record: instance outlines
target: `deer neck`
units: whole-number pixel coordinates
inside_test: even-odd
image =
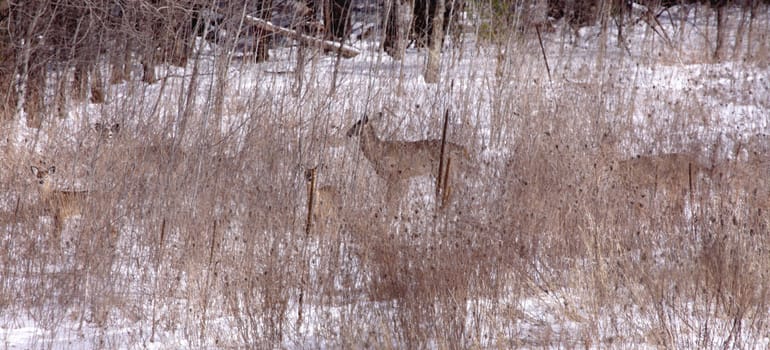
[[[40,185],[39,189],[39,193],[40,197],[39,200],[43,202],[50,202],[52,199],[54,190],[50,181],[45,181],[44,183]]]
[[[382,142],[379,138],[371,125],[367,123],[364,127],[363,131],[361,135],[361,147],[364,154],[373,164],[377,162],[377,158],[379,154],[382,154]]]

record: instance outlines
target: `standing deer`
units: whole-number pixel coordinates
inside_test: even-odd
[[[76,216],[81,214],[84,206],[89,195],[89,191],[66,191],[54,189],[51,180],[51,175],[55,174],[56,168],[52,166],[46,169],[41,169],[35,166],[31,166],[31,170],[37,181],[39,186],[39,200],[42,206],[53,215],[54,227],[54,237],[57,242],[60,242],[61,234],[65,220],[71,217]]]
[[[341,229],[339,215],[341,201],[337,189],[333,186],[316,187],[316,168],[306,170],[305,176],[307,183],[308,215],[306,225],[306,234],[310,234],[312,230],[322,235],[328,235],[332,237],[336,237],[339,230]]]
[[[763,222],[770,205],[770,135],[762,133],[751,135],[745,142],[737,142],[733,151],[734,159],[723,160],[714,164],[712,171],[712,184],[720,194],[720,199],[727,202],[734,219],[746,219],[740,218],[741,212],[740,207],[749,208]]]
[[[710,173],[710,168],[702,163],[693,155],[686,153],[665,153],[656,155],[642,155],[629,159],[618,161],[610,168],[615,178],[626,190],[630,200],[635,206],[642,207],[649,205],[656,197],[664,200],[664,207],[679,213],[683,212],[685,200],[689,198],[692,201],[697,190],[698,181],[701,177]]]
[[[684,214],[685,204],[688,200],[693,201],[699,189],[700,184],[704,178],[710,176],[712,166],[701,160],[694,152],[678,152],[638,155],[631,158],[621,159],[617,150],[620,146],[620,141],[612,133],[607,133],[602,136],[602,140],[599,146],[599,155],[605,166],[604,171],[609,184],[614,188],[615,194],[620,201],[632,205],[636,211],[648,212],[649,208],[656,204],[671,213]]]
[[[386,204],[393,209],[396,200],[403,195],[408,186],[408,182],[411,178],[429,175],[437,181],[445,181],[449,179],[443,179],[448,172],[442,170],[442,177],[439,173],[439,164],[442,162],[445,170],[450,163],[454,169],[467,163],[470,159],[467,152],[462,146],[452,143],[446,142],[443,147],[443,161],[442,157],[442,140],[437,139],[413,141],[388,141],[379,139],[366,114],[362,119],[356,122],[347,133],[348,138],[360,134],[359,144],[364,155],[370,163],[379,177],[385,181],[387,186],[386,195]]]

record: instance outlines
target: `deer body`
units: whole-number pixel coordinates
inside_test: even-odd
[[[53,165],[47,169],[42,170],[32,165],[31,169],[38,182],[39,188],[40,202],[44,209],[51,213],[53,217],[55,238],[58,240],[61,236],[63,225],[66,219],[81,214],[89,193],[88,191],[66,191],[54,189],[50,177],[54,174],[56,169]]]
[[[710,168],[702,164],[695,156],[685,153],[668,153],[656,155],[645,155],[623,160],[616,162],[611,170],[615,179],[629,195],[631,202],[640,207],[648,206],[655,197],[663,196],[665,206],[680,213],[684,208],[684,203],[688,197],[692,200],[697,188],[698,182],[701,177],[710,173]]]
[[[688,154],[678,153],[670,153],[666,154],[639,156],[634,158],[618,161],[617,170],[624,178],[629,179],[632,184],[643,187],[647,187],[678,188],[682,190],[690,190],[697,175],[705,172],[706,168],[694,157]]]
[[[438,180],[439,165],[441,161],[442,151],[442,140],[396,141],[388,141],[380,139],[366,116],[354,125],[346,134],[350,137],[360,133],[360,139],[359,143],[363,154],[370,163],[379,177],[386,181],[387,185],[386,199],[389,205],[399,196],[403,194],[408,180],[415,177],[428,176]],[[463,147],[447,141],[444,145],[444,167],[451,160],[451,164],[456,165],[459,159],[461,164],[469,160],[468,153]]]
[[[336,188],[329,186],[323,186],[315,190],[314,198],[315,202],[313,206],[312,220],[316,231],[323,235],[328,235],[332,238],[337,236],[337,232],[341,229],[340,225],[339,212],[340,199]]]

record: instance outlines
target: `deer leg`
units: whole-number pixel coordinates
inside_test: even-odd
[[[388,221],[389,220],[393,220],[398,218],[400,211],[401,198],[403,195],[404,185],[399,181],[394,181],[392,182],[388,182],[387,186],[385,206]]]
[[[62,223],[62,219],[61,214],[57,211],[56,211],[53,216],[54,231],[53,244],[57,246],[59,248],[61,248],[61,241]]]

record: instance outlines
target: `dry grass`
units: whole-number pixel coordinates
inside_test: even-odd
[[[230,85],[231,98],[220,110],[236,111],[243,118],[224,130],[212,128],[214,98],[204,97],[187,115],[175,115],[178,100],[162,101],[158,110],[145,108],[150,90],[132,88],[100,113],[103,119],[122,121],[119,133],[108,140],[92,131],[75,134],[45,121],[38,149],[63,177],[61,187],[82,187],[97,195],[89,196],[79,216],[66,221],[63,230],[70,243],[58,251],[51,215],[43,211],[28,167],[38,160],[31,148],[4,147],[0,175],[3,238],[0,259],[0,308],[10,308],[53,331],[72,323],[120,327],[123,321],[143,330],[122,341],[137,343],[157,340],[167,333],[181,333],[191,347],[303,347],[319,342],[333,348],[622,347],[628,344],[680,348],[719,346],[745,348],[761,345],[767,331],[769,251],[770,163],[766,159],[767,139],[724,136],[746,146],[733,152],[741,156],[718,157],[716,136],[702,130],[720,117],[702,106],[714,97],[689,91],[672,98],[656,91],[628,92],[628,66],[609,64],[602,69],[571,69],[569,60],[553,63],[565,79],[550,84],[530,76],[546,77],[540,56],[523,54],[490,69],[504,75],[487,79],[486,92],[460,86],[440,91],[442,101],[452,101],[456,120],[448,139],[471,152],[477,171],[453,188],[457,201],[444,212],[434,211],[428,177],[411,182],[399,221],[387,216],[386,187],[355,142],[342,140],[342,134],[365,112],[382,107],[404,117],[385,120],[377,131],[391,139],[438,139],[444,104],[413,106],[430,98],[395,94],[403,82],[388,80],[373,88],[342,81],[334,97],[310,78],[298,104],[281,84],[273,83],[274,95]],[[304,170],[319,165],[311,230],[306,232],[308,193]],[[664,117],[639,123],[632,118],[656,113]],[[485,132],[480,110],[489,112],[489,133]],[[253,79],[276,79],[268,74],[258,73]],[[374,97],[363,102],[359,89]]]

